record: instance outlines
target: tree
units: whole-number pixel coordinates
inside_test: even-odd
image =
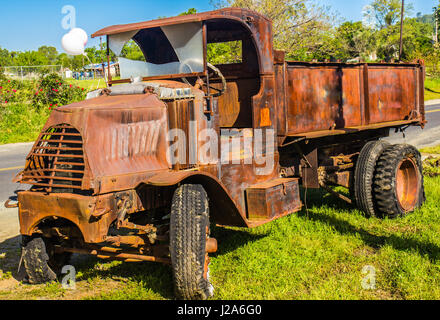
[[[37,51],[27,51],[25,52],[21,52],[17,55],[14,58],[13,64],[17,66],[31,66],[48,65],[49,63],[49,59],[43,54]]]
[[[440,46],[439,42],[440,20],[440,0],[439,1],[439,6],[433,8],[433,14],[434,30],[433,41],[434,43],[433,48],[431,54],[427,56],[427,62],[432,64],[432,73],[436,75],[438,75],[438,65],[440,61]]]
[[[381,30],[391,26],[395,24],[400,21],[402,4],[402,0],[374,0],[371,4],[364,9],[364,17],[375,22],[375,27]],[[412,12],[414,8],[412,4],[407,1],[405,5],[405,9],[404,11],[405,17],[408,17]]]
[[[345,22],[337,28],[336,35],[336,42],[338,46],[339,51],[338,58],[342,60],[349,60],[355,58],[359,58],[363,60],[367,60],[371,52],[374,51],[374,45],[373,30],[364,26],[361,22]]]
[[[56,62],[58,55],[57,49],[55,47],[49,46],[43,46],[38,49],[38,53],[46,57],[49,63],[49,64],[53,64]]]
[[[123,48],[121,54],[121,56],[128,59],[133,60],[145,61],[145,57],[142,51],[139,46],[138,46],[134,40],[130,40]]]
[[[309,0],[213,0],[214,6],[218,8],[225,7],[237,7],[250,9],[258,12],[272,20],[273,26],[274,44],[275,48],[285,50],[288,56],[293,59],[311,60],[317,57],[331,55],[333,52],[327,52],[329,47],[327,46],[328,40],[331,36],[333,19],[328,8],[317,5],[316,2]]]
[[[13,59],[11,53],[6,49],[1,49],[0,47],[0,66],[10,66],[12,63]]]
[[[195,14],[197,13],[197,9],[193,8],[188,9],[187,11],[180,14],[178,15],[181,16]]]
[[[404,20],[403,43],[403,60],[409,61],[429,55],[433,47],[431,38],[432,30],[432,25],[418,22],[416,18],[409,18]],[[375,37],[377,42],[377,53],[379,58],[387,61],[398,58],[400,37],[400,24],[396,24],[377,32]]]
[[[433,8],[434,12],[433,14],[434,28],[434,41],[435,41],[437,45],[439,41],[440,22],[440,0],[439,1],[439,6]]]

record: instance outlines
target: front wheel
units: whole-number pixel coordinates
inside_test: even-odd
[[[50,239],[45,238],[38,236],[30,237],[24,236],[22,240],[22,261],[26,272],[27,278],[30,284],[40,284],[57,280],[57,276],[60,272],[62,267],[67,264],[71,254],[67,253],[55,253]]]
[[[374,192],[378,208],[385,217],[394,218],[407,215],[423,205],[425,200],[423,170],[420,152],[415,147],[405,144],[391,146],[384,151],[377,164],[376,173],[374,181]]]
[[[209,280],[209,259],[207,253],[206,246],[209,233],[209,207],[207,194],[201,185],[191,185],[187,184],[178,188],[173,196],[170,223],[170,250],[173,273],[175,285],[175,290],[177,298],[187,300],[205,300],[213,295],[213,288]]]

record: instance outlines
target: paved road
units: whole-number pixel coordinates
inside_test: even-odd
[[[25,185],[21,185],[12,183],[11,181],[22,169],[25,163],[25,159],[27,155],[30,151],[32,147],[33,143],[25,143],[21,144],[17,144],[0,146],[0,202],[5,201],[10,197],[14,195],[15,190],[23,190],[29,188]]]
[[[14,191],[28,189],[29,186],[11,183],[11,181],[15,175],[19,173],[25,163],[25,159],[32,147],[33,143],[24,143],[18,144],[0,146],[0,243],[10,238],[19,234],[19,225],[17,209],[6,209],[4,206],[4,202],[10,197],[15,195]]]
[[[440,145],[440,101],[438,101],[438,104],[430,104],[426,106],[426,117],[428,122],[423,130],[419,127],[412,127],[408,128],[405,132],[405,139],[402,133],[393,133],[386,140],[394,144],[401,143],[407,143],[415,146],[419,148],[424,148],[433,146]]]

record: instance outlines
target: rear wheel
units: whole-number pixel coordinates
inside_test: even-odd
[[[384,141],[373,141],[366,144],[362,150],[356,163],[354,183],[354,196],[358,207],[369,217],[375,217],[379,216],[379,212],[373,196],[373,181],[378,159],[386,148],[390,146],[390,144]]]
[[[415,147],[405,144],[390,146],[383,153],[378,162],[374,182],[374,194],[379,211],[386,217],[393,218],[404,216],[422,206],[425,200],[423,173],[421,157],[420,153]]]
[[[180,299],[191,300],[204,300],[213,295],[213,288],[209,281],[209,258],[206,251],[207,239],[209,235],[209,207],[207,194],[201,185],[184,185],[177,189],[173,197],[170,224],[170,250],[175,287],[176,296]]]

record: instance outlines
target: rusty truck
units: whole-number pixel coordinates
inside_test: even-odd
[[[217,240],[209,235],[213,226],[257,227],[301,210],[303,206],[300,190],[322,188],[345,201],[356,204],[368,217],[396,218],[415,211],[425,200],[420,152],[412,146],[404,144],[392,145],[383,140],[393,131],[402,131],[411,126],[425,126],[424,61],[388,63],[295,62],[287,60],[285,52],[273,48],[272,22],[256,12],[237,8],[227,8],[214,11],[104,28],[92,35],[107,42],[107,54],[119,56],[120,79],[115,80],[108,71],[107,88],[91,92],[84,101],[54,109],[27,157],[24,170],[15,178],[16,182],[32,185],[30,189],[18,193],[19,220],[22,239],[22,263],[30,283],[41,283],[57,279],[57,274],[73,253],[132,262],[148,261],[169,264],[174,281],[176,297],[183,299],[206,299],[212,295],[213,289],[209,277],[209,254],[217,251]],[[209,47],[220,44],[238,47],[234,60],[210,61]],[[134,61],[122,56],[123,46],[130,41],[137,44],[145,58]],[[261,153],[254,147],[257,140],[261,142]],[[200,132],[208,132],[206,139],[200,139]],[[233,140],[237,148],[225,148]],[[344,192],[332,186],[344,186],[348,191]],[[199,152],[212,148],[204,157]]]

